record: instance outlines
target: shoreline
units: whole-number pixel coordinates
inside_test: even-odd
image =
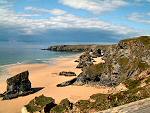
[[[108,90],[110,90],[110,88],[98,88],[87,86],[75,86],[59,87],[55,86],[58,84],[71,79],[75,77],[71,77],[59,76],[58,73],[62,71],[72,71],[76,73],[78,75],[81,71],[81,70],[76,68],[77,63],[73,61],[75,60],[79,57],[79,53],[78,55],[69,56],[62,58],[58,58],[53,65],[43,64],[21,64],[14,66],[9,67],[8,70],[8,71],[10,75],[14,75],[23,71],[28,70],[29,70],[30,75],[29,76],[30,82],[31,80],[32,86],[33,88],[40,87],[44,87],[43,89],[33,94],[26,96],[20,97],[10,100],[3,100],[5,101],[0,100],[0,112],[3,113],[20,113],[21,109],[24,105],[28,104],[28,102],[37,96],[39,96],[43,94],[46,96],[48,96],[54,98],[56,101],[56,103],[59,103],[62,99],[67,98],[72,102],[75,102],[82,99],[89,99],[89,98],[92,94],[101,93],[108,93]],[[0,83],[0,93],[3,93],[5,90],[6,92],[6,82],[4,81]]]
[[[36,59],[34,60],[35,62],[30,61],[26,61],[18,62],[10,64],[0,65],[0,83],[7,80],[7,78],[9,78],[13,75],[10,75],[8,71],[9,69],[10,68],[15,66],[26,65],[30,64],[31,65],[48,64],[47,65],[51,66],[55,65],[54,62],[55,61],[56,61],[62,58],[70,58],[71,57],[72,58],[77,57],[81,55],[81,53],[74,53],[76,54],[71,54],[67,56],[60,56],[56,58],[48,58],[50,59],[46,58],[48,59]],[[36,64],[36,60],[38,62],[40,60],[41,62],[42,63],[37,63]]]

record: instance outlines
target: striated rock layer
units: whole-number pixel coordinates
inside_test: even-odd
[[[97,65],[92,64],[90,57],[87,55],[83,58],[87,59],[82,61],[84,61],[81,66],[81,62],[79,59],[79,66],[76,67],[82,67],[82,73],[80,73],[76,79],[69,81],[63,83],[63,86],[67,86],[69,84],[79,85],[90,84],[112,86],[117,85],[127,78],[130,78],[135,77],[141,73],[145,70],[150,68],[150,37],[148,36],[140,36],[142,37],[137,37],[135,38],[122,40],[116,45],[109,47],[104,53],[103,58],[105,61],[105,63],[95,64]],[[84,62],[87,62],[91,65],[88,65]],[[59,86],[61,86],[60,83]],[[74,81],[73,83],[71,82]]]

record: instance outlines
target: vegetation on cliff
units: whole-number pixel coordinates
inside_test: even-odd
[[[99,83],[99,84],[103,83],[102,84],[111,86],[116,85],[123,81],[124,79],[136,76],[140,74],[142,72],[150,67],[150,37],[143,36],[141,37],[130,39],[120,41],[116,46],[114,46],[106,52],[103,58],[105,61],[105,63],[104,64],[100,64],[92,65],[87,67],[82,74],[85,77],[93,78],[94,76],[98,76],[100,80]],[[104,82],[105,81],[107,82]]]
[[[122,91],[117,93],[105,94],[95,94],[91,96],[88,100],[80,100],[77,102],[73,104],[67,99],[62,100],[59,104],[54,106],[50,109],[50,113],[60,113],[58,112],[64,113],[68,112],[72,113],[76,112],[85,113],[104,110],[114,107],[126,104],[132,102],[150,97],[150,37],[148,36],[140,36],[142,37],[137,37],[135,38],[122,40],[116,45],[111,46],[106,50],[104,55],[103,58],[106,62],[104,63],[85,65],[82,68],[82,72],[75,78],[71,80],[57,85],[63,87],[69,85],[80,85],[89,84],[104,85],[113,87],[116,86],[121,83],[125,85],[127,89],[126,91]],[[89,52],[88,56],[82,58],[81,61],[84,61],[90,58],[91,59],[87,61],[92,61],[91,57]],[[28,104],[32,105],[34,109],[35,103],[34,105],[32,102]],[[27,104],[27,109],[31,109]]]

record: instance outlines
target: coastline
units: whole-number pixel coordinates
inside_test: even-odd
[[[13,66],[11,66],[8,68],[8,72],[10,75],[14,75],[23,71],[28,70],[29,70],[30,76],[29,74],[29,78],[32,84],[32,87],[44,87],[44,89],[40,90],[40,91],[30,95],[10,100],[0,101],[0,112],[11,113],[20,113],[21,108],[25,105],[36,96],[43,94],[46,96],[53,97],[56,101],[56,103],[59,103],[62,99],[67,98],[71,101],[74,102],[75,102],[82,99],[88,99],[92,94],[101,93],[108,93],[109,88],[98,88],[87,86],[76,86],[60,87],[56,87],[57,84],[71,79],[75,77],[69,77],[59,76],[58,73],[62,71],[71,71],[76,72],[77,76],[81,71],[82,70],[75,68],[77,64],[73,61],[79,57],[79,53],[78,55],[66,56],[68,57],[62,58],[63,57],[55,59],[55,63],[53,65],[43,64],[21,64]],[[4,81],[0,83],[0,89],[1,89],[0,93],[6,91],[6,82]]]

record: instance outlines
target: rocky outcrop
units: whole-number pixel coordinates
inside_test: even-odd
[[[7,80],[7,90],[8,91],[4,92],[3,97],[3,99],[8,99],[17,98],[15,97],[26,95],[31,93],[32,92],[31,89],[31,82],[29,80],[28,75],[29,77],[29,72],[27,71],[20,73],[8,79]]]
[[[94,45],[61,45],[51,46],[46,49],[42,49],[44,50],[57,51],[75,52],[79,52],[92,51],[90,50],[94,51],[95,54],[99,54],[100,51],[98,50],[104,50],[104,51],[108,48],[112,46],[113,45],[96,45],[92,44]]]
[[[150,37],[148,36],[143,36],[134,38],[130,39],[122,40],[117,44],[118,45],[112,46],[104,52],[103,58],[105,61],[105,63],[103,64],[97,64],[93,65],[91,62],[91,55],[85,54],[83,54],[79,60],[79,65],[76,67],[80,67],[83,68],[81,72],[73,83],[73,84],[77,85],[90,84],[112,86],[117,85],[124,80],[128,78],[135,77],[137,76],[145,70],[150,68]],[[69,84],[70,86],[70,82],[68,80],[65,85],[65,86]],[[89,62],[89,66],[88,64]]]
[[[106,53],[103,58],[105,60],[105,64],[102,64],[92,65],[88,67],[82,72],[80,76],[81,76],[84,78],[90,78],[88,82],[89,84],[92,80],[93,83],[95,78],[98,78],[99,81],[96,82],[99,84],[107,85],[111,86],[119,84],[123,79],[130,77],[134,77],[138,75],[142,72],[150,67],[149,61],[150,63],[150,61],[148,57],[150,57],[150,37],[139,37],[137,38],[129,39],[120,41],[116,46],[109,49]]]
[[[69,72],[63,71],[58,74],[61,76],[75,76],[77,75],[73,72]]]
[[[70,102],[67,98],[62,100],[61,101],[59,104],[55,104],[55,100],[53,98],[44,96],[45,95],[40,95],[42,96],[36,97],[32,100],[26,105],[22,108],[21,112],[24,113],[67,113],[72,110],[73,105],[74,104]]]
[[[93,63],[93,59],[91,55],[90,56],[89,52],[84,52],[79,58],[78,62],[79,60],[79,62],[76,68],[81,68],[92,65]]]
[[[36,97],[32,100],[26,105],[23,107],[21,111],[23,112],[21,113],[48,113],[55,105],[56,107],[55,100],[53,98],[44,96],[45,95],[40,95],[42,96]]]
[[[61,102],[50,110],[50,113],[73,113],[71,111],[73,108],[73,103],[71,103],[67,98],[62,100],[61,101]]]
[[[63,87],[71,85],[78,79],[76,78],[73,79],[59,84],[57,84],[57,87]]]

